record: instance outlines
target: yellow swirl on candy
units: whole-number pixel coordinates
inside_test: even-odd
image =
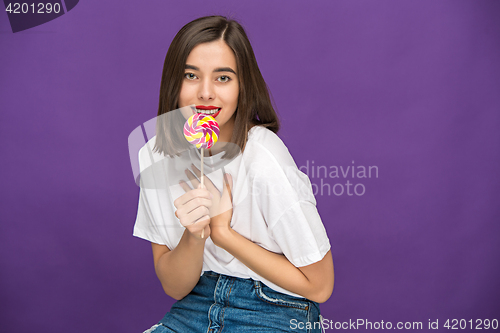
[[[217,121],[212,117],[208,115],[198,113],[191,116],[186,122],[184,126],[184,135],[187,141],[199,148],[209,149],[217,142],[219,134],[219,127]]]

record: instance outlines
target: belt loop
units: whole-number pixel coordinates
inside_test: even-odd
[[[321,330],[322,333],[325,333],[325,329],[323,325],[323,318],[321,314],[319,314],[319,318],[320,322]]]

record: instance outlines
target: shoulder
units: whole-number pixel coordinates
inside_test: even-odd
[[[156,136],[154,136],[147,142],[146,142],[144,146],[139,150],[138,157],[141,171],[155,163],[165,158],[163,154],[159,153],[154,150],[156,142]]]
[[[279,143],[283,144],[282,140],[279,138],[277,134],[267,128],[262,126],[257,125],[252,127],[249,131],[248,136],[248,142],[266,142],[266,140],[271,140],[271,142],[275,143]]]
[[[156,143],[156,136],[154,136],[146,142],[142,147],[139,152],[140,157],[141,156],[145,154],[148,154],[148,151],[152,151],[153,150]]]
[[[294,160],[285,144],[275,133],[268,129],[261,126],[254,126],[249,132],[249,138],[243,154],[246,166],[252,175],[257,176],[265,180],[274,182],[278,178],[282,177],[289,178],[299,172]]]
[[[273,193],[279,193],[283,196],[293,196],[293,202],[299,200],[303,200],[315,203],[314,197],[312,194],[311,184],[308,176],[299,170],[294,160],[285,144],[275,133],[270,130],[260,126],[255,126],[249,132],[249,138],[243,154],[243,159],[245,162],[245,167],[252,180],[255,185],[263,187],[273,187]]]
[[[277,134],[266,128],[261,126],[253,126],[249,132],[248,140],[245,149],[244,154],[254,159],[258,160],[265,159],[267,163],[272,161],[277,163],[282,166],[295,165],[295,164],[289,150]]]

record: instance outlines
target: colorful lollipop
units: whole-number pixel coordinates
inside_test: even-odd
[[[201,113],[197,113],[188,118],[184,126],[184,135],[187,141],[199,148],[201,148],[201,184],[203,188],[204,173],[203,168],[204,164],[203,160],[204,156],[204,149],[209,149],[217,142],[219,133],[219,126],[216,120],[212,117]],[[201,238],[204,238],[204,230],[202,230]]]
[[[184,135],[188,142],[194,145],[198,148],[202,148],[209,149],[217,142],[219,133],[219,127],[217,121],[213,117],[200,113],[198,113],[191,116],[186,122],[184,126]]]

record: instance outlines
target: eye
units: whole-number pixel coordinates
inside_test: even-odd
[[[225,83],[223,82],[228,82],[232,79],[228,76],[220,76],[217,80],[220,82]]]
[[[185,73],[185,78],[189,80],[193,80],[197,78],[195,74],[191,73]]]

